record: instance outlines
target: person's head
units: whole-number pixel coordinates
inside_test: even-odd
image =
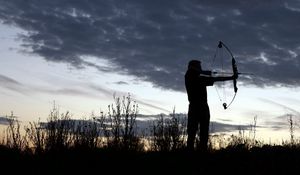
[[[190,62],[189,60],[188,68],[189,70],[193,70],[199,72],[203,71],[202,70],[201,63],[199,60],[191,60]]]

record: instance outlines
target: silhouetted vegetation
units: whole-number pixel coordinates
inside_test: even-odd
[[[300,145],[294,134],[295,123],[292,114],[287,117],[291,136],[290,141],[286,141],[279,145],[264,144],[256,139],[256,129],[257,117],[255,116],[252,123],[247,131],[240,129],[238,134],[227,137],[221,134],[210,134],[209,147],[208,152],[202,152],[198,149],[192,152],[186,150],[186,121],[178,116],[174,111],[168,116],[162,115],[152,123],[149,134],[144,134],[139,131],[137,123],[138,106],[129,96],[120,98],[115,96],[114,103],[108,106],[109,111],[106,115],[102,112],[98,115],[93,114],[87,119],[73,120],[69,112],[63,113],[54,105],[48,117],[46,122],[31,122],[25,127],[23,133],[20,123],[12,112],[7,118],[8,123],[5,136],[2,140],[0,146],[0,157],[3,167],[22,167],[14,171],[27,171],[37,174],[60,174],[87,173],[96,171],[100,173],[109,172],[113,174],[128,172],[132,174],[200,174],[204,172],[215,174],[221,170],[233,174],[286,174],[299,171],[300,155]],[[138,171],[134,168],[139,167],[143,171]]]
[[[156,151],[174,151],[182,149],[186,148],[185,147],[185,142],[184,138],[186,134],[185,133],[185,125],[184,121],[180,121],[180,118],[176,117],[176,114],[174,109],[173,112],[170,116],[166,117],[165,118],[162,114],[159,119],[154,122],[153,123],[151,136],[152,136],[150,141],[151,145],[151,150]]]

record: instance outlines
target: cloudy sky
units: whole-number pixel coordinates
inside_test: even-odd
[[[245,1],[236,0],[220,1],[175,0],[169,1],[147,0],[105,0],[101,1],[83,0],[0,0],[0,116],[8,115],[13,111],[22,120],[28,121],[47,117],[54,101],[59,105],[62,112],[69,110],[76,117],[86,116],[93,112],[105,111],[113,101],[113,94],[120,96],[130,93],[132,97],[139,105],[140,113],[146,114],[169,113],[175,108],[178,113],[186,113],[188,103],[185,92],[184,79],[187,63],[191,59],[200,59],[203,63],[203,68],[209,70],[219,70],[223,64],[222,70],[231,71],[231,60],[226,50],[219,51],[217,45],[220,40],[227,45],[235,57],[239,71],[254,74],[249,76],[240,76],[238,80],[238,90],[235,100],[227,111],[222,108],[222,102],[230,102],[234,94],[231,84],[218,84],[207,89],[212,120],[219,122],[244,125],[252,122],[254,116],[257,116],[257,123],[268,132],[280,132],[282,136],[286,136],[288,131],[287,114],[292,114],[298,123],[300,115],[300,34],[300,0],[286,0],[263,1],[259,0]]]

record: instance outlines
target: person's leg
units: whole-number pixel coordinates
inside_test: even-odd
[[[202,111],[203,113],[200,120],[200,149],[205,150],[207,150],[208,143],[209,131],[210,117],[210,113],[209,108],[208,106],[204,106]]]
[[[188,117],[187,134],[188,132],[187,144],[187,148],[190,150],[194,150],[194,144],[196,133],[198,129],[198,120],[196,119],[200,116],[197,116],[197,112],[194,110],[197,108],[193,108],[190,104],[189,106]]]

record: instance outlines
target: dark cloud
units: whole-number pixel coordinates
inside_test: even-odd
[[[249,125],[237,125],[224,123],[222,122],[212,121],[210,124],[210,132],[211,134],[216,133],[222,133],[240,131],[244,130],[248,130],[252,127]],[[144,129],[151,128],[155,124],[161,116],[163,116],[165,121],[169,120],[167,119],[171,119],[170,117],[171,113],[170,115],[148,115],[138,116],[144,120],[138,120],[137,122],[137,126],[140,127],[141,130],[146,130]],[[175,114],[181,125],[184,125],[186,128],[187,118],[186,114]],[[257,126],[258,129],[261,126]]]
[[[22,84],[15,80],[11,78],[4,75],[1,75],[0,73],[0,79],[1,85],[5,85],[7,87],[13,87],[22,86]]]
[[[251,126],[249,125],[240,125],[232,124],[221,121],[211,121],[210,124],[210,133],[217,133],[228,132],[232,132],[246,130],[250,130]],[[177,114],[170,113],[172,114],[166,115],[167,114],[155,115],[140,115],[139,117],[143,119],[141,122],[156,121],[161,117],[164,117],[165,122],[166,121],[170,119],[171,119],[171,117],[175,115],[176,118],[178,119],[179,123],[186,126],[187,122],[187,114],[175,113]],[[262,128],[262,126],[255,126],[258,128]]]
[[[300,117],[300,112],[297,110],[285,105],[275,101],[269,100],[264,98],[260,98],[261,101],[275,106],[278,107],[279,107],[287,111],[287,113],[295,116]]]
[[[93,84],[89,84],[87,88],[88,88],[101,94],[105,94],[104,95],[111,98],[112,97],[113,97],[114,92],[112,90],[105,88],[104,87]]]
[[[97,85],[91,85],[93,84],[89,85],[89,88],[91,88],[91,90],[102,93],[106,95],[106,97],[113,98],[111,97],[117,98],[121,98],[127,96],[127,97],[132,95],[131,94],[124,92],[119,91],[115,91],[101,87]],[[149,107],[153,109],[158,109],[156,110],[162,111],[168,113],[170,113],[170,111],[161,107],[157,105],[153,104],[153,102],[146,102],[150,100],[148,100],[142,99],[144,100],[133,100],[133,102],[144,107]]]
[[[290,118],[291,117],[293,121],[293,125],[297,125],[300,116],[300,112],[299,111],[295,109],[280,103],[275,101],[263,98],[258,99],[263,102],[271,105],[275,107],[273,108],[280,108],[283,110],[283,114],[278,116],[263,119],[263,123],[262,124],[265,128],[269,128],[275,130],[289,130],[290,126],[289,120]]]
[[[23,84],[14,79],[7,76],[3,75],[0,74],[0,87],[2,87],[9,90],[15,91],[19,93],[26,93],[26,91]]]
[[[84,97],[97,98],[102,97],[97,94],[97,95],[91,93],[86,90],[74,87],[70,88],[51,88],[35,87],[35,92],[39,92],[46,93],[54,95],[58,95],[75,96],[80,96]]]
[[[77,96],[93,98],[99,99],[102,98],[112,99],[115,97],[119,97],[121,98],[130,95],[128,92],[117,91],[97,85],[93,84],[80,84],[77,88],[76,86],[67,88],[61,87],[58,86],[53,88],[38,86],[29,86],[25,84],[23,84],[14,79],[7,76],[3,75],[0,74],[0,87],[2,87],[9,90],[12,90],[25,95],[31,95],[34,93],[46,93],[54,95],[58,95]],[[148,107],[159,110],[164,112],[169,113],[170,111],[159,106],[154,104],[151,101],[144,99],[140,100],[135,100],[134,102],[143,107]],[[93,91],[95,92],[97,93],[93,93]]]
[[[115,84],[122,85],[128,85],[128,83],[123,81],[117,81],[119,82],[115,82]]]
[[[267,128],[278,131],[281,130],[281,131],[283,130],[285,131],[290,130],[291,125],[290,124],[290,119],[293,119],[291,120],[293,124],[294,131],[296,131],[300,128],[296,125],[298,125],[298,120],[299,120],[298,116],[297,116],[290,114],[287,113],[270,119],[265,121],[263,124],[265,127],[266,128]]]
[[[210,129],[211,131],[209,132],[214,133],[225,132],[242,131],[248,130],[252,127],[249,125],[238,125],[228,124],[220,122],[218,122],[214,121],[210,123]]]
[[[45,93],[57,95],[63,95],[78,96],[89,97],[98,98],[102,96],[101,95],[108,96],[112,97],[112,92],[104,88],[98,86],[92,85],[83,85],[83,88],[87,88],[85,89],[80,88],[76,87],[66,88],[55,87],[57,88],[50,87],[52,88],[47,87],[37,86],[31,86],[27,84],[24,84],[12,78],[5,75],[0,75],[0,87],[2,87],[6,89],[15,91],[25,95],[29,95],[35,93]],[[96,95],[91,93],[90,90],[92,90],[100,92],[100,95]]]
[[[0,125],[9,125],[9,120],[11,120],[7,117],[0,117]]]
[[[165,123],[169,123],[171,119],[171,115],[163,114],[159,115],[138,115],[135,122],[136,127],[138,134],[146,135],[150,135],[153,130],[153,126],[159,124],[156,122],[160,121],[161,117],[163,117]],[[212,123],[211,121],[211,129],[210,134],[217,133],[222,133],[239,131],[248,130],[250,129],[250,126],[246,125],[235,125],[227,124],[220,122],[213,121]],[[76,119],[62,120],[62,121],[69,126],[73,126],[77,127],[78,125],[83,126],[93,126],[94,122],[101,120],[100,118],[96,117],[95,116],[94,120],[74,120]],[[182,130],[186,130],[186,123],[187,119],[185,114],[175,114],[177,119],[179,120],[179,125],[182,126]],[[102,119],[104,124],[105,124],[107,128],[111,128],[111,119],[107,118]],[[46,127],[48,123],[46,121],[45,123],[41,123],[41,127]],[[99,124],[98,127],[102,127]]]
[[[141,104],[142,106],[146,106],[157,110],[162,111],[166,113],[170,113],[171,111],[161,107],[157,105],[152,104],[147,102],[146,103],[144,99],[143,101],[138,100],[137,102],[136,100],[137,104]]]
[[[29,32],[19,36],[23,41],[23,46],[40,56],[49,61],[68,63],[78,68],[93,67],[101,71],[122,72],[153,83],[157,87],[176,90],[184,90],[183,76],[189,59],[200,58],[206,68],[212,61],[212,57],[215,52],[218,40],[224,41],[231,49],[236,58],[239,70],[245,72],[252,72],[256,76],[240,78],[244,85],[271,86],[299,86],[300,82],[300,45],[298,32],[300,28],[299,20],[300,14],[300,9],[298,1],[244,1],[237,0],[223,1],[199,1],[195,0],[185,1],[176,0],[170,1],[161,1],[131,0],[123,1],[111,0],[103,1],[77,0],[73,1],[67,0],[53,0],[49,1],[29,0],[18,0],[10,1],[0,0],[0,19],[3,23],[19,27]],[[104,67],[85,60],[86,55],[109,60],[115,67]],[[225,63],[230,70],[230,59],[225,59]]]

